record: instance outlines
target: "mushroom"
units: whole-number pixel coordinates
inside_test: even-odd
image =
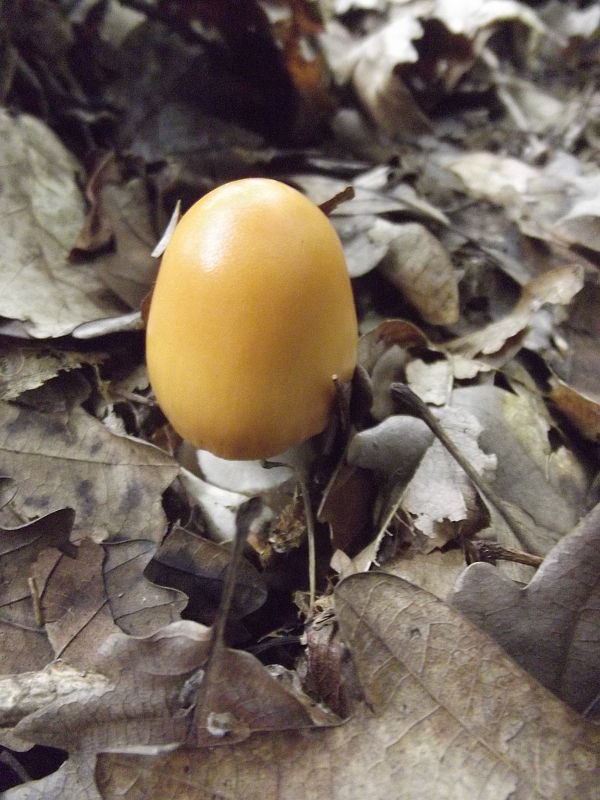
[[[149,378],[158,402],[176,431],[193,445],[229,459],[262,459],[271,457],[323,431],[329,419],[335,396],[334,375],[342,382],[351,379],[357,358],[357,319],[342,247],[336,232],[325,214],[302,194],[284,183],[269,179],[249,178],[224,184],[198,200],[179,221],[164,253],[148,315],[146,341]]]

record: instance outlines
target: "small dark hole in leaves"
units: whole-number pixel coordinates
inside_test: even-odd
[[[36,745],[26,752],[16,752],[6,748],[0,748],[0,792],[4,792],[11,788],[20,785],[22,781],[15,768],[11,767],[10,762],[21,767],[21,772],[27,774],[31,780],[38,780],[55,772],[67,758],[67,754],[64,750]],[[7,758],[3,758],[6,753]]]

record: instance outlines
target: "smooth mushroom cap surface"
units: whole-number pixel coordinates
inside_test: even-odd
[[[192,444],[226,458],[249,459],[270,457],[322,431],[327,423],[335,393],[332,375],[349,381],[355,368],[357,351],[357,319],[342,247],[334,228],[322,211],[298,191],[278,181],[257,178],[230,182],[202,197],[180,220],[164,253],[150,308],[146,337],[149,378],[159,404],[177,432]]]

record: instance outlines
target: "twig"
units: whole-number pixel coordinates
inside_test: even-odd
[[[339,192],[331,198],[318,205],[319,207],[324,214],[328,216],[341,204],[354,198],[355,194],[354,188],[348,185],[345,189]]]
[[[306,470],[300,467],[296,469],[296,473],[303,501],[307,532],[308,550],[308,559],[310,608],[313,608],[316,598],[316,558],[315,535],[315,523]]]
[[[212,685],[217,682],[222,662],[222,653],[226,649],[225,630],[231,607],[236,584],[236,580],[251,524],[260,512],[262,505],[261,499],[255,496],[240,506],[236,516],[236,529],[230,561],[227,568],[224,585],[212,630],[212,637],[209,656],[203,668],[199,669],[186,683],[194,690],[199,689],[198,700],[194,713],[191,733],[193,738],[197,729],[206,727],[206,721],[210,710],[207,703],[208,694]]]
[[[477,560],[490,562],[497,560],[504,560],[516,563],[520,563],[537,568],[543,563],[543,557],[503,546],[495,542],[479,540],[470,540],[466,543],[468,551],[473,550]]]
[[[44,622],[40,597],[36,581],[34,577],[30,576],[28,579],[28,584],[30,591],[36,623],[39,628],[44,627]]]

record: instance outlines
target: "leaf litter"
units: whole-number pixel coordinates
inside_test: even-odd
[[[227,4],[86,3],[66,8],[40,3],[29,17],[16,0],[0,16],[8,56],[2,65],[0,217],[6,246],[0,264],[0,453],[0,645],[0,792],[14,798],[299,797],[598,797],[598,652],[594,608],[598,486],[598,245],[597,10],[590,4],[335,0],[249,3],[232,15]],[[320,204],[351,188],[355,198],[329,211],[347,253],[361,329],[359,368],[351,387],[340,387],[339,421],[311,446],[309,487],[319,523],[316,545],[317,601],[309,607],[306,525],[292,467],[224,463],[181,442],[157,409],[145,374],[139,305],[150,290],[159,263],[151,254],[179,199],[184,208],[218,183],[252,173],[287,179]],[[398,404],[399,385],[424,404],[432,419]],[[37,743],[42,766],[27,776],[27,749]],[[248,542],[241,561],[240,530]]]

